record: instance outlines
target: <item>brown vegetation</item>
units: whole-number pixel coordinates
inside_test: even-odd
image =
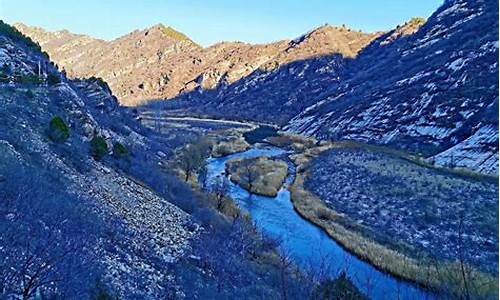
[[[307,149],[304,153],[293,155],[292,158],[297,166],[297,175],[295,181],[291,187],[291,200],[296,210],[300,215],[321,228],[346,249],[358,257],[368,262],[377,268],[394,276],[414,283],[439,293],[445,293],[454,297],[464,299],[485,299],[498,294],[498,283],[492,276],[478,271],[466,264],[459,257],[456,263],[447,263],[423,257],[411,257],[400,252],[380,244],[364,236],[362,226],[354,223],[344,216],[339,214],[325,205],[323,201],[304,188],[304,182],[308,174],[307,169],[311,160],[322,152],[335,147],[360,146],[359,144],[343,143],[330,143],[322,146]]]
[[[232,137],[224,141],[221,141],[215,144],[213,149],[212,154],[215,157],[220,157],[225,156],[239,152],[242,152],[248,150],[250,146],[242,137]]]
[[[275,197],[281,188],[286,178],[288,171],[288,167],[286,163],[280,160],[272,159],[265,157],[260,157],[258,158],[229,161],[227,165],[227,170],[230,175],[231,173],[231,180],[249,191],[253,193],[271,197]]]

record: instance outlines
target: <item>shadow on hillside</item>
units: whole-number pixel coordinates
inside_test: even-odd
[[[292,117],[311,104],[314,99],[338,84],[344,65],[349,59],[337,54],[288,63],[271,70],[257,69],[249,75],[230,84],[219,84],[215,89],[205,90],[199,87],[192,91],[184,93],[175,98],[164,100],[154,100],[150,103],[139,107],[139,110],[160,110],[170,115],[181,116],[193,116],[253,121],[283,125]]]
[[[348,78],[349,68],[354,62],[366,56],[371,56],[383,48],[389,47],[394,43],[401,44],[411,36],[402,37],[390,44],[380,45],[394,32],[391,31],[375,39],[354,58],[345,57],[340,54],[336,54],[295,61],[270,70],[258,69],[247,76],[231,84],[221,84],[212,90],[205,90],[199,87],[193,91],[187,92],[171,99],[165,100],[151,99],[149,103],[136,108],[140,111],[160,111],[165,115],[207,117],[234,120],[243,120],[274,124],[281,126],[287,123],[290,119],[318,101],[336,93],[342,86],[344,78]]]

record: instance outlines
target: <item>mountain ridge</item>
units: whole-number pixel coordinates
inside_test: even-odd
[[[263,236],[247,218],[243,218],[236,206],[226,203],[228,210],[217,207],[213,193],[202,191],[179,175],[179,158],[190,147],[211,147],[212,142],[229,142],[228,137],[237,138],[252,127],[247,125],[191,122],[166,123],[156,126],[140,119],[134,110],[121,107],[107,84],[99,78],[69,79],[41,50],[40,46],[10,26],[0,21],[0,176],[0,257],[1,299],[16,299],[60,298],[67,299],[154,299],[233,298],[237,294],[245,298],[279,298],[282,290],[275,284],[277,277],[285,280],[291,285],[290,294],[299,299],[306,298],[312,282],[282,271],[273,261],[267,261],[268,254],[279,255],[275,243]],[[208,159],[209,152],[204,152],[202,160]]]
[[[288,126],[290,130],[314,135],[321,138],[344,138],[365,141],[377,141],[421,153],[436,165],[471,169],[483,173],[498,174],[498,117],[498,76],[498,8],[490,1],[470,1],[457,0],[449,1],[434,13],[420,31],[389,48],[376,42],[369,46],[350,66],[349,72],[354,75],[338,90],[292,120]]]
[[[427,20],[415,18],[390,31],[367,34],[325,24],[293,40],[256,45],[239,42],[223,42],[204,48],[173,28],[160,24],[134,31],[109,42],[63,30],[52,33],[17,25],[32,33],[32,40],[0,20],[0,273],[0,294],[9,299],[53,298],[126,299],[241,299],[315,298],[346,290],[322,274],[325,253],[318,253],[318,260],[300,260],[287,255],[280,238],[268,239],[279,225],[297,238],[291,249],[303,250],[328,238],[304,239],[307,218],[315,235],[319,226],[336,241],[331,253],[345,250],[367,263],[366,297],[387,298],[392,287],[399,298],[405,279],[424,289],[423,296],[450,298],[471,298],[466,282],[493,298],[497,296],[498,259],[498,199],[498,68],[498,4],[490,0],[448,0]],[[265,232],[251,220],[258,214],[247,215],[236,206],[245,201],[260,200],[251,195],[240,199],[241,191],[224,184],[231,176],[224,167],[230,153],[243,158],[247,148],[250,155],[276,152],[276,158],[290,173],[282,188],[294,220],[279,210]],[[370,295],[372,275],[384,270],[381,294]],[[488,272],[485,284],[474,266]],[[365,285],[353,272],[351,276],[359,289]],[[455,265],[463,280],[456,284]],[[350,266],[365,265],[353,259]],[[320,270],[309,269],[316,261]],[[386,277],[395,283],[385,284]]]
[[[101,73],[92,68],[86,75],[94,74],[105,79],[122,104],[138,104],[137,99],[176,99],[157,105],[173,114],[195,114],[275,123],[289,131],[331,140],[346,139],[384,144],[423,156],[433,164],[455,168],[464,168],[486,174],[498,174],[498,148],[498,119],[488,116],[498,110],[494,94],[498,89],[498,62],[493,54],[498,53],[497,5],[491,1],[450,0],[445,2],[427,21],[415,18],[389,32],[370,34],[357,33],[343,27],[320,26],[294,40],[265,45],[252,45],[241,43],[220,43],[204,49],[193,48],[187,53],[177,46],[170,45],[167,62],[157,62],[153,52],[147,53],[148,43],[141,44],[144,32],[139,31],[129,34],[135,38],[123,38],[125,42],[140,49],[125,58],[137,65],[117,74]],[[140,71],[141,65],[149,65],[148,70]],[[115,66],[107,69],[119,68],[123,63],[117,62]],[[107,57],[108,61],[117,61],[116,57]],[[106,61],[99,65],[106,67]]]
[[[260,68],[270,70],[282,65],[299,60],[339,53],[351,57],[364,47],[380,33],[367,34],[331,26],[317,28],[308,33],[308,37],[300,41],[284,40],[266,44],[250,44],[239,42],[221,42],[205,48],[199,46],[183,34],[162,24],[158,24],[143,30],[136,30],[111,41],[96,40],[86,36],[63,36],[24,25],[16,24],[19,30],[26,35],[39,41],[44,51],[48,52],[52,59],[65,70],[70,78],[79,78],[100,77],[107,81],[122,105],[132,106],[144,103],[152,99],[174,98],[184,93],[199,89],[200,91],[213,89],[221,85],[231,84],[249,75]]]
[[[353,59],[344,59],[334,56],[296,62],[269,72],[257,72],[228,87],[206,94],[191,93],[163,106],[172,113],[195,114],[275,123],[291,132],[304,134],[327,140],[353,140],[386,145],[414,153],[426,158],[428,162],[444,167],[463,168],[477,172],[494,175],[498,174],[498,6],[492,1],[474,1],[454,0],[448,1],[425,22],[416,19],[376,38]]]

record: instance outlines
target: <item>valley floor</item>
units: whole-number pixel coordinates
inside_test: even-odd
[[[497,232],[498,210],[498,184],[490,180],[468,178],[420,166],[406,160],[385,154],[358,148],[341,148],[328,151],[313,161],[305,186],[323,200],[327,206],[344,215],[367,230],[367,234],[384,243],[395,245],[406,244],[440,259],[455,260],[460,254],[468,262],[481,269],[496,273],[498,268],[498,236]]]
[[[335,142],[306,147],[290,157],[297,166],[297,177],[291,188],[294,207],[302,216],[326,231],[335,240],[352,253],[378,268],[395,276],[429,288],[439,294],[449,294],[453,297],[461,297],[469,292],[474,294],[474,299],[495,299],[498,294],[497,276],[498,246],[498,234],[496,229],[498,217],[498,186],[495,179],[490,177],[466,175],[455,171],[430,167],[417,158],[386,148],[348,142]]]

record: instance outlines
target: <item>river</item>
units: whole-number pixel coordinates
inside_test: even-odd
[[[207,166],[207,179],[208,184],[215,182],[215,177],[224,176],[230,183],[230,195],[239,207],[250,214],[259,230],[270,237],[281,239],[280,250],[290,256],[298,266],[306,270],[311,269],[324,272],[334,278],[343,271],[361,291],[371,299],[436,299],[432,295],[410,284],[399,280],[385,273],[379,271],[369,264],[357,258],[345,250],[322,230],[299,215],[294,209],[290,199],[290,193],[287,187],[293,180],[295,171],[293,167],[288,169],[290,174],[285,184],[276,197],[272,198],[258,195],[251,195],[244,189],[229,181],[225,173],[225,166],[227,161],[239,158],[249,158],[263,156],[271,157],[286,154],[283,149],[272,147],[256,147],[245,152],[233,154],[220,158],[209,158]]]

